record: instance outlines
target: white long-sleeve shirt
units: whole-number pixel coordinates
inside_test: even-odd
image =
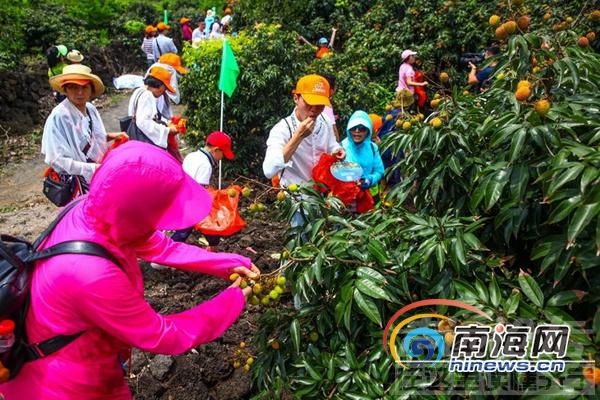
[[[169,128],[155,121],[157,114],[157,101],[153,94],[146,87],[142,87],[135,90],[130,99],[128,110],[128,115],[135,116],[135,121],[138,128],[156,145],[162,148],[166,149],[169,132]],[[135,110],[133,109],[137,100],[137,106]]]
[[[172,108],[168,100],[169,99],[175,103],[175,104],[179,104],[181,100],[181,97],[178,85],[178,81],[179,77],[178,73],[175,68],[170,65],[161,63],[153,63],[148,69],[144,77],[145,78],[147,77],[151,69],[157,66],[168,70],[171,74],[170,84],[176,92],[172,93],[166,90],[162,97],[157,98],[157,109],[162,115],[164,120],[166,121],[170,120],[173,115]]]
[[[82,176],[89,182],[103,156],[108,149],[106,131],[99,113],[92,103],[86,103],[87,113],[83,113],[72,104],[69,100],[65,99],[52,110],[45,123],[43,132],[41,152],[44,156],[44,161],[59,173]],[[86,145],[90,145],[88,151],[84,153]]]
[[[267,143],[267,148],[265,158],[263,162],[263,172],[268,179],[280,174],[280,186],[286,187],[293,183],[302,183],[312,180],[312,170],[319,160],[320,156],[325,153],[332,153],[342,147],[336,140],[331,124],[321,115],[317,117],[312,134],[304,138],[287,163],[284,160],[283,149],[289,141],[300,123],[297,119],[295,109],[291,115],[281,120],[271,129]]]

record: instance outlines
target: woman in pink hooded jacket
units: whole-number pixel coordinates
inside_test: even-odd
[[[119,360],[134,346],[144,351],[166,354],[180,354],[218,337],[237,320],[252,289],[239,287],[240,279],[210,300],[182,312],[166,315],[159,314],[145,301],[143,280],[138,258],[185,270],[210,274],[226,279],[233,272],[254,280],[261,274],[248,258],[234,254],[208,252],[198,247],[171,241],[161,230],[181,229],[195,224],[207,215],[211,207],[211,199],[206,191],[184,172],[176,160],[158,147],[139,142],[129,142],[110,152],[93,177],[89,192],[60,222],[41,248],[69,240],[93,241],[103,246],[117,258],[120,267],[101,257],[74,254],[60,255],[37,263],[31,282],[31,303],[26,321],[27,333],[31,342],[35,343],[59,335],[83,334],[66,346],[49,356],[27,363],[14,379],[0,386],[0,392],[8,400],[132,399]]]

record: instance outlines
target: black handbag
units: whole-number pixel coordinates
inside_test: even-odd
[[[55,171],[51,171],[45,178],[43,184],[43,194],[54,204],[59,207],[65,206],[67,204],[72,200],[75,188],[75,183],[72,176],[62,175],[57,174]]]

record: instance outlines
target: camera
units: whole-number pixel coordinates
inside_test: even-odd
[[[472,64],[477,65],[481,63],[484,59],[484,53],[482,52],[480,53],[465,53],[461,56],[459,60],[459,64],[461,67],[465,67],[465,68],[469,66],[469,63],[474,63]]]

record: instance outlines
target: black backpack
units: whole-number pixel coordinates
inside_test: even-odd
[[[39,343],[29,343],[25,328],[25,321],[30,299],[30,283],[35,261],[62,254],[84,254],[98,256],[109,260],[119,266],[118,262],[115,257],[99,244],[86,241],[68,241],[56,244],[41,251],[37,251],[41,243],[53,230],[59,222],[78,202],[73,200],[42,233],[33,244],[25,240],[8,235],[0,234],[0,320],[9,319],[15,321],[15,342],[11,349],[1,354],[0,359],[3,366],[9,370],[8,381],[16,376],[25,362],[32,361],[49,355],[59,350],[80,336],[83,332],[70,335],[59,335]]]

